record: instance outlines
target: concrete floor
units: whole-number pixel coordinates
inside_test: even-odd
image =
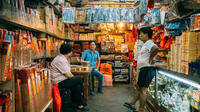
[[[88,112],[131,112],[130,110],[123,106],[123,103],[131,100],[133,96],[133,88],[128,84],[114,84],[114,87],[104,87],[103,90],[104,94],[95,93],[95,95],[93,96],[89,96],[88,106],[87,107],[91,110]]]

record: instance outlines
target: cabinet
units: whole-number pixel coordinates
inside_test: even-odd
[[[156,76],[155,77],[150,85],[150,87],[148,89],[148,98],[147,102],[149,109],[150,109],[157,112],[199,112],[200,110],[200,78],[194,77],[191,76],[170,71],[161,68],[157,68]]]

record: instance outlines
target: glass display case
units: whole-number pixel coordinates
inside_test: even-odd
[[[148,98],[147,102],[149,109],[150,107],[152,111],[158,112],[200,112],[200,78],[189,76],[191,75],[187,75],[170,71],[161,68],[157,68],[156,76],[155,77],[150,85],[150,87],[148,89]]]

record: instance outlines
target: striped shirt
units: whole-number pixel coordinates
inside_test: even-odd
[[[71,72],[70,64],[68,62],[65,56],[61,54],[57,56],[56,56],[52,62],[51,65],[50,69],[51,71],[51,78],[52,82],[54,85],[68,78],[64,75],[66,74],[64,73]]]

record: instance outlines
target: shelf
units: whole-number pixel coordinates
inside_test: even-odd
[[[41,59],[45,59],[52,58],[54,57],[48,57],[42,56],[40,57],[35,57],[31,58],[34,60]]]
[[[11,81],[13,80],[11,78],[10,80],[2,81],[0,81],[0,85],[3,85],[10,82]]]
[[[128,82],[130,80],[128,79],[118,79],[114,78],[114,82]]]
[[[2,16],[0,16],[0,23],[5,24],[7,28],[8,27],[13,26],[17,28],[28,30],[41,33],[45,33],[49,35],[58,39],[64,40],[68,40],[69,39],[65,39],[58,36],[49,32],[48,33],[44,27],[44,29],[33,27],[29,25],[21,23],[18,22],[20,21],[10,20],[9,18],[5,18]]]
[[[53,97],[45,106],[40,112],[45,112],[48,107],[53,103]]]
[[[70,41],[77,42],[95,42],[97,40],[72,40]]]
[[[129,73],[114,73],[114,75],[129,75]]]
[[[114,67],[117,68],[130,68],[128,67]]]
[[[101,59],[101,61],[115,61],[113,60],[105,59]]]
[[[93,29],[92,31],[85,31],[73,32],[76,33],[94,33]]]

